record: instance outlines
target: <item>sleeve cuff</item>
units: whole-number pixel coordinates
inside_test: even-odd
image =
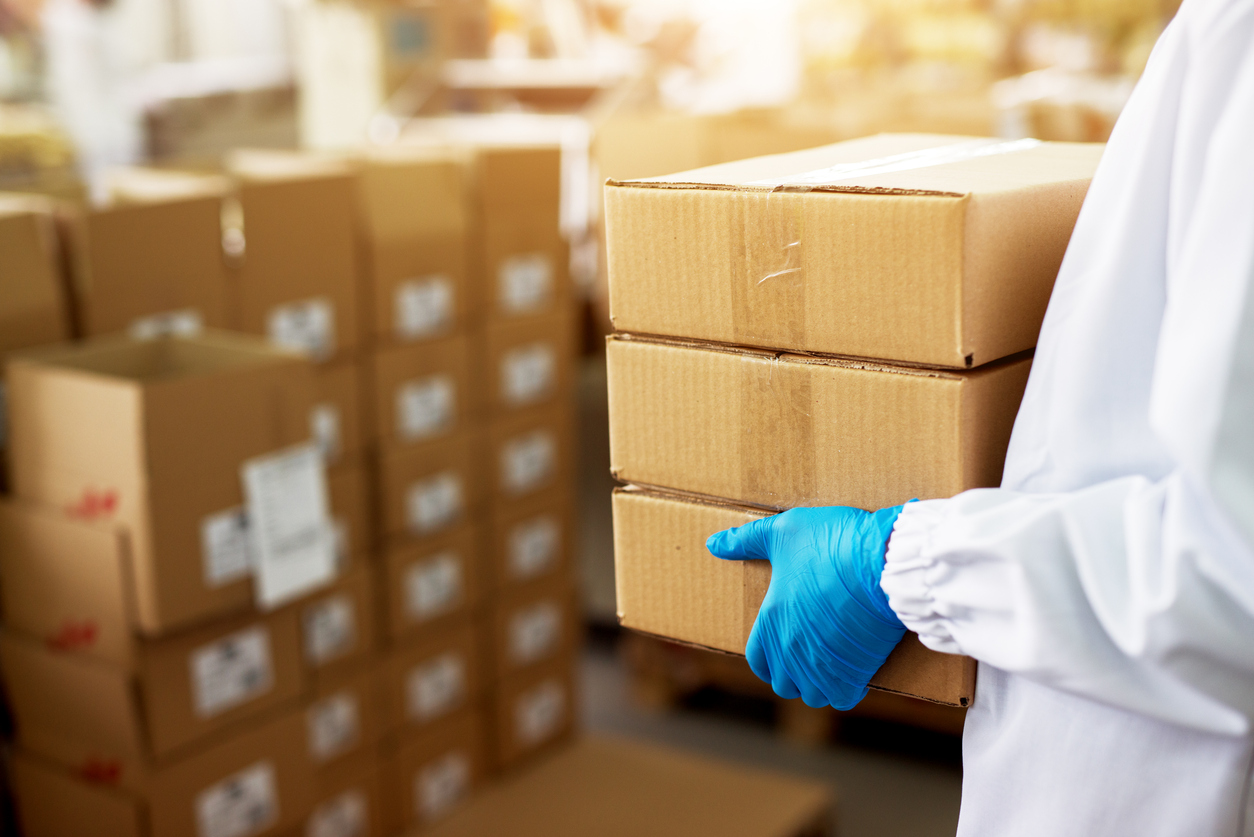
[[[951,501],[941,499],[907,504],[895,523],[886,554],[884,570],[881,579],[881,588],[888,598],[890,606],[909,630],[916,633],[925,646],[940,652],[958,654],[963,653],[952,637],[947,621],[938,613],[930,580],[937,569],[937,562],[929,553],[933,532],[944,520],[946,505]]]

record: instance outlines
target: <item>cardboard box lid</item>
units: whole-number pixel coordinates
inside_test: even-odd
[[[592,833],[606,837],[715,834],[721,837],[793,837],[826,822],[833,804],[828,787],[784,774],[720,762],[658,746],[609,737],[589,736],[547,759],[488,789],[445,823],[430,830],[431,837],[508,833],[517,837],[583,837]]]
[[[352,176],[356,169],[354,163],[341,155],[319,152],[266,149],[236,149],[226,156],[224,167],[234,177],[246,183],[260,183],[328,177],[341,177]]]
[[[723,561],[709,554],[704,543],[710,534],[765,516],[765,512],[738,505],[630,487],[616,490],[613,499],[616,591],[619,623],[625,627],[680,642],[734,654],[742,655],[770,580],[770,563],[763,561]],[[974,694],[975,664],[971,659],[927,650],[912,633],[906,636],[872,680],[871,687],[954,706],[967,706]]]
[[[969,488],[999,485],[1005,453],[1031,364],[1027,358],[1010,359],[971,371],[935,370],[617,335],[607,341],[611,458],[612,472],[623,481],[725,498],[770,509],[837,504],[875,510],[911,500],[951,496]]]
[[[377,241],[405,240],[420,237],[461,234],[469,225],[469,155],[462,149],[400,145],[370,149],[362,154],[359,188],[363,224],[368,236]]]
[[[141,204],[150,204],[206,198],[219,199],[229,193],[230,183],[222,176],[138,167],[121,167],[107,171],[105,180],[106,206],[123,206]]]
[[[979,365],[1034,347],[1056,273],[1103,146],[1098,145],[1005,141],[933,135],[883,135],[814,149],[730,163],[661,178],[609,183],[606,193],[606,222],[612,321],[620,330],[798,351],[872,358],[956,368]]]

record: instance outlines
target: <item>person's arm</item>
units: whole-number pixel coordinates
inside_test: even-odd
[[[1238,72],[1226,79],[1226,101],[1209,122],[1191,133],[1183,122],[1176,143],[1205,165],[1173,179],[1173,224],[1183,225],[1175,252],[1168,252],[1167,302],[1152,386],[1150,425],[1176,465],[1163,479],[1123,478],[1071,493],[1034,495],[992,489],[968,492],[955,498],[908,506],[895,524],[881,585],[897,615],[933,649],[962,653],[1042,683],[1165,720],[1219,733],[1245,734],[1254,718],[1254,50],[1248,50],[1253,9],[1224,22],[1230,37],[1246,41]]]

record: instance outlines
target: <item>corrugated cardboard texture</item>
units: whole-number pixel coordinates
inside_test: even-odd
[[[7,628],[46,643],[51,648],[82,653],[128,668],[136,664],[136,650],[132,635],[135,620],[133,583],[127,537],[118,527],[76,520],[57,510],[18,501],[0,502],[0,599]]]
[[[945,164],[855,177],[848,174],[795,187],[788,182],[822,169],[966,141],[970,138],[923,135],[883,135],[810,150],[725,164],[663,178],[610,184],[605,197],[611,317],[618,330],[792,350],[961,368],[986,363],[1033,347],[1059,265],[1102,147],[1098,145],[1047,143],[1016,152],[958,159]]]
[[[623,481],[676,489],[776,509],[799,506],[844,505],[876,509],[918,499],[952,496],[968,488],[999,485],[1008,441],[1031,361],[1011,360],[976,370],[947,372],[638,339],[620,335],[609,338],[607,351],[612,470]]]
[[[557,488],[528,498],[494,504],[491,515],[491,539],[488,560],[488,583],[500,590],[533,580],[567,572],[573,565],[574,512],[571,498],[564,488]]]
[[[709,554],[704,545],[709,535],[763,516],[763,512],[729,504],[716,504],[632,488],[616,490],[613,501],[616,581],[619,621],[624,627],[687,643],[741,655],[769,585],[771,569],[767,561],[722,561]],[[967,705],[974,694],[975,663],[968,658],[936,653],[925,648],[909,633],[872,680],[871,687],[951,705]]]
[[[445,628],[426,632],[417,640],[395,647],[385,663],[384,698],[385,717],[388,730],[410,732],[432,729],[462,710],[476,705],[484,688],[484,674],[481,668],[481,638],[473,619],[467,618]],[[464,677],[462,690],[450,692],[448,700],[433,704],[432,714],[424,718],[415,716],[410,710],[410,677],[431,669],[426,668],[446,658],[455,659],[461,664]]]
[[[495,769],[511,769],[534,756],[547,751],[569,738],[575,730],[578,707],[574,673],[575,659],[570,655],[558,660],[534,667],[501,681],[493,697],[494,746],[492,753]]]
[[[467,338],[460,335],[437,341],[411,345],[394,346],[376,351],[372,358],[374,398],[374,436],[384,447],[398,447],[417,444],[449,435],[466,428],[478,414],[477,389],[473,382],[470,348]],[[452,402],[439,407],[433,406],[429,394],[423,399],[426,409],[406,411],[406,396],[428,394],[433,387],[448,387]]]
[[[0,276],[0,358],[14,350],[67,339],[70,335],[69,312],[60,270],[57,239],[51,202],[41,198],[0,194],[0,252],[4,253],[5,267]]]
[[[483,329],[477,350],[482,353],[481,369],[484,376],[482,383],[484,406],[497,413],[513,412],[555,403],[571,391],[574,376],[573,359],[575,352],[575,319],[570,307],[558,312],[538,317],[491,322]]]
[[[471,837],[507,833],[515,837],[635,837],[639,835],[718,835],[722,837],[794,837],[826,831],[833,802],[829,788],[814,781],[708,759],[655,745],[602,736],[587,736],[553,757],[489,789],[464,810],[430,832],[433,837]]]
[[[132,543],[138,625],[146,633],[157,634],[247,607],[253,597],[250,579],[213,586],[206,578],[202,550],[202,525],[207,517],[242,506],[240,466],[249,459],[308,440],[313,370],[308,362],[247,337],[214,333],[190,339],[166,339],[144,342],[109,339],[34,351],[13,358],[8,366],[13,488],[18,497],[64,509],[79,517],[114,522],[125,527]]]
[[[383,599],[386,605],[385,623],[391,639],[417,638],[420,634],[466,617],[478,604],[483,583],[477,530],[468,524],[443,535],[413,543],[398,543],[388,549],[383,558],[384,576]],[[425,573],[442,573],[445,561],[452,561],[459,580],[449,589],[443,589],[448,598],[443,598],[439,592],[428,593],[429,600],[414,600],[413,588]],[[440,585],[443,579],[435,579],[432,584]]]

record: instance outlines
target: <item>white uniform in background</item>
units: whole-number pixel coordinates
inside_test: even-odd
[[[907,506],[891,540],[882,585],[901,619],[933,649],[971,655],[980,661],[976,699],[966,721],[961,835],[1184,837],[1254,833],[1254,812],[1249,811],[1254,712],[1254,0],[1186,0],[1156,50],[1110,141],[1080,216],[1046,317],[1027,394],[1017,420],[1002,487]]]

